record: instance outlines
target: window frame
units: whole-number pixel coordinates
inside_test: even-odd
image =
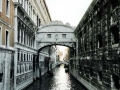
[[[51,34],[47,34],[47,38],[51,38]]]
[[[10,1],[11,0],[6,0],[6,16],[9,17],[10,17]],[[7,1],[9,2],[8,5],[8,11],[7,8]]]
[[[66,34],[62,34],[62,38],[65,38],[66,38]],[[64,36],[65,36],[65,37],[64,37]]]

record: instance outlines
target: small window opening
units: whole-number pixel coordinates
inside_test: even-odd
[[[117,26],[118,25],[115,26],[111,29],[114,40],[114,42],[115,44],[119,43],[119,30]]]
[[[98,71],[99,80],[102,81],[102,71]]]
[[[100,34],[98,36],[97,34],[98,42],[98,48],[102,47],[103,46],[102,37]]]
[[[51,34],[47,34],[47,38],[51,38]]]
[[[6,31],[6,46],[10,45],[9,44],[9,33],[10,32]]]
[[[118,76],[114,74],[113,73],[111,82],[113,85],[114,89],[119,89],[119,76]]]
[[[91,40],[90,45],[91,51],[93,48],[93,42]]]
[[[62,38],[66,38],[66,34],[62,34]]]
[[[115,9],[118,5],[119,1],[118,3],[118,0],[110,0],[112,5],[112,8]]]

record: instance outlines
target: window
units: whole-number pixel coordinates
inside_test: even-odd
[[[24,61],[26,61],[26,54],[24,54]]]
[[[23,61],[23,53],[21,51],[21,61]]]
[[[29,16],[31,12],[31,6],[29,2]]]
[[[84,34],[86,34],[86,28],[88,27],[84,27]]]
[[[27,35],[27,45],[29,45],[29,35]]]
[[[101,11],[99,7],[98,11],[99,10],[97,14],[98,18],[98,21],[100,21],[102,17],[102,9]]]
[[[47,38],[51,38],[51,34],[47,34]]]
[[[20,26],[21,28],[20,23],[19,21],[18,25],[18,29],[17,38],[18,42],[20,42]]]
[[[102,47],[103,45],[102,37],[101,34],[99,34],[97,35],[98,43],[98,48]]]
[[[0,11],[2,11],[2,0],[0,0]]]
[[[34,15],[35,13],[33,9],[32,11],[33,15],[32,16],[33,21],[34,19]]]
[[[21,29],[21,43],[23,43],[23,36],[24,30]]]
[[[117,26],[117,25],[111,28],[113,39],[114,37],[114,44],[120,43],[119,42],[119,30]]]
[[[66,38],[66,34],[62,34],[62,38]]]
[[[9,46],[9,33],[10,32],[6,31],[6,38],[5,36],[6,40],[6,46]]]
[[[27,55],[27,62],[28,60],[28,53]]]
[[[32,19],[32,5],[31,7],[31,12],[30,15]]]
[[[111,82],[113,83],[114,90],[119,90],[119,76],[114,74],[112,74],[112,78]]]
[[[41,23],[41,22],[40,18],[39,21],[39,27]]]
[[[38,20],[38,14],[37,16],[37,27],[39,24],[39,20],[38,22],[39,18]]]
[[[119,1],[117,0],[110,0],[112,5],[112,8],[115,9],[118,5]]]
[[[18,51],[18,60],[19,62],[20,53]]]
[[[31,56],[31,62],[33,59],[31,54]]]
[[[9,12],[10,8],[8,7],[10,7],[9,3],[10,4],[9,0],[6,0],[6,15],[9,16]]]
[[[85,42],[84,46],[84,50],[87,51],[87,46]]]
[[[35,36],[33,39],[33,48],[35,44]]]
[[[29,2],[27,0],[27,12],[29,15]]]
[[[20,65],[18,65],[17,68],[17,73],[20,73]]]
[[[93,42],[91,40],[90,45],[90,50],[93,50]]]
[[[98,71],[98,76],[100,81],[102,81],[102,71]]]
[[[30,60],[31,55],[29,53],[29,62]]]
[[[24,30],[24,44],[26,44],[26,32]]]
[[[0,46],[2,43],[2,30],[0,26]]]

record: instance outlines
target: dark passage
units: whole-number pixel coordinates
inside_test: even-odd
[[[64,65],[59,66],[61,67],[57,67],[52,71],[54,72],[54,76],[52,77],[48,75],[47,74],[42,77],[42,81],[41,85],[39,80],[38,80],[31,85],[27,88],[24,90],[88,90],[76,80],[74,80],[76,79],[67,73],[65,71]]]

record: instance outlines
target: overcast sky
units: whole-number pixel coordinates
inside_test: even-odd
[[[91,2],[93,1],[91,0],[46,0],[47,5],[49,10],[50,16],[51,14],[51,18],[54,22],[54,20],[59,20],[63,22],[64,24],[68,22],[68,24],[69,22],[71,26],[77,26],[79,22],[83,16]]]

